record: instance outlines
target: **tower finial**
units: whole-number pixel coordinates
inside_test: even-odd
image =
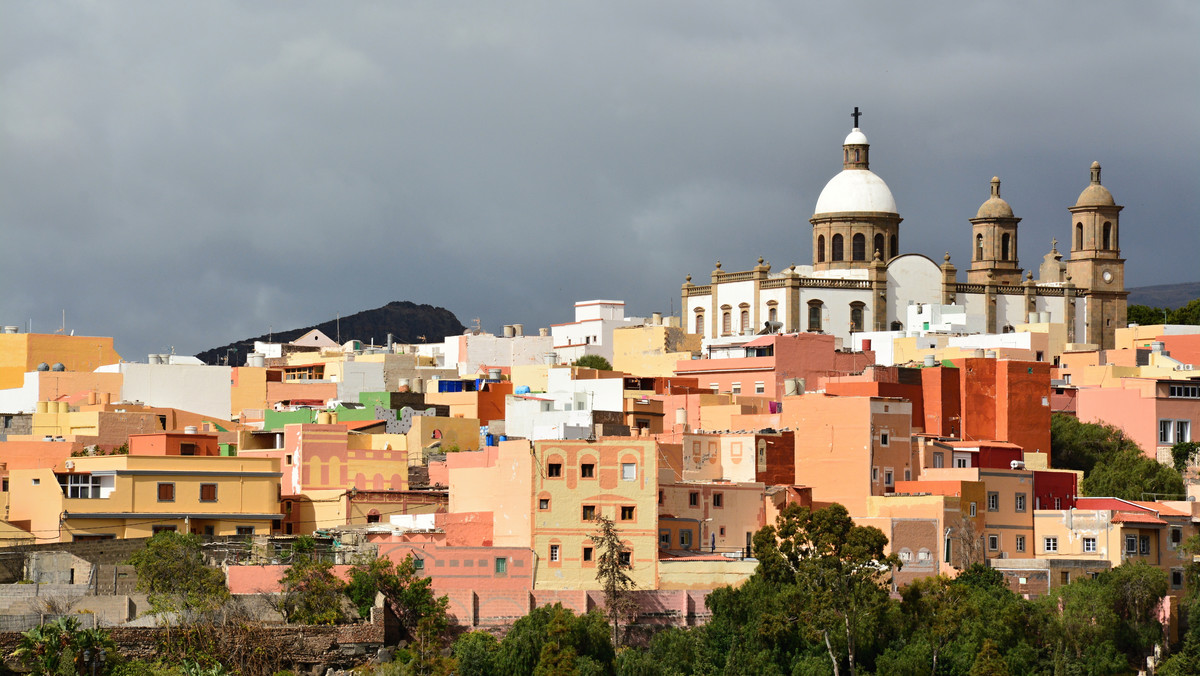
[[[1094,161],[1091,166],[1091,183],[1094,185],[1101,185],[1101,169],[1100,165],[1098,161]]]
[[[857,106],[855,106],[854,110],[851,116],[854,120],[854,128],[859,128],[859,118],[862,114]]]
[[[1000,198],[1000,179],[995,176],[991,180],[991,196],[994,198]]]

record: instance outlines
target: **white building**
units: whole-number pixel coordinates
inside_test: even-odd
[[[562,364],[569,364],[585,355],[599,355],[611,363],[613,358],[612,335],[616,328],[646,324],[646,318],[624,317],[624,301],[602,300],[579,301],[575,305],[575,321],[567,323],[552,325],[551,330],[556,362]]]

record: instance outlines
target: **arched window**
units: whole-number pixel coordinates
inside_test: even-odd
[[[860,261],[865,260],[865,253],[866,243],[865,236],[861,233],[853,235],[852,242],[852,252],[853,260]]]
[[[832,237],[831,252],[831,259],[834,261],[843,261],[843,237],[841,234],[837,234]]]
[[[808,322],[808,331],[822,331],[822,311],[823,305],[820,300],[809,301]]]
[[[1110,222],[1105,222],[1103,226],[1103,248],[1107,250],[1112,248],[1112,226]]]
[[[727,310],[722,313],[722,333],[727,335],[731,333],[731,312]]]
[[[821,263],[825,262],[825,239],[824,235],[819,235],[817,242],[817,262]]]
[[[850,314],[851,330],[852,332],[863,331],[864,310],[865,304],[861,302],[857,301],[850,305]]]
[[[773,322],[778,321],[778,311],[776,307],[770,307],[768,313],[768,320]]]
[[[1077,223],[1075,229],[1076,238],[1075,247],[1078,251],[1079,250],[1083,249],[1083,227],[1082,223]]]
[[[902,331],[903,327],[902,323],[898,321],[893,321],[890,326],[890,331]]]
[[[886,254],[884,241],[884,237],[881,233],[874,236],[874,251],[879,253],[881,258],[886,258]]]
[[[855,153],[855,162],[859,162],[860,160],[860,151],[856,149],[854,155]]]
[[[890,251],[889,258],[894,258],[899,255],[898,248],[898,240],[897,235],[893,234],[890,238]]]
[[[701,335],[705,334],[704,318],[704,314],[701,312],[697,312],[695,318],[695,333]]]
[[[749,331],[750,327],[750,314],[748,310],[742,310],[740,314],[740,329],[742,333]]]
[[[982,234],[976,234],[975,260],[983,260],[983,239],[984,239]]]
[[[1008,261],[1010,256],[1010,250],[1011,236],[1007,233],[1003,233],[1001,240],[1001,261]]]

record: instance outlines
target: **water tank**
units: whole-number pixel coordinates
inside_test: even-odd
[[[861,345],[861,351],[870,351],[872,348],[872,339],[863,339]]]
[[[992,359],[996,359],[997,355],[996,351],[992,350],[987,350],[984,354],[985,358]]]
[[[60,362],[56,362],[56,363],[52,365],[50,370],[53,372],[66,372],[66,366]]]
[[[675,414],[675,424],[682,425],[687,425],[687,408],[677,408]]]
[[[501,380],[502,370],[498,368],[488,368],[488,380]]]
[[[531,393],[531,388],[526,385],[522,385],[518,386],[514,389],[514,394],[522,395]]]
[[[58,413],[69,413],[69,406],[68,402],[64,401],[59,401],[61,402],[56,402],[57,408]]]
[[[332,420],[332,416],[331,413],[324,411],[317,413],[317,423],[324,425],[331,424]]]
[[[48,402],[44,401],[37,401],[36,404],[35,413],[43,414],[48,412]]]
[[[148,354],[147,363],[152,365],[161,364],[161,355],[156,353]]]
[[[1158,354],[1163,352],[1165,346],[1164,342],[1158,341],[1154,341],[1150,343],[1150,348],[1152,353]]]
[[[985,350],[981,349],[977,349],[973,351],[972,357],[977,358],[985,358]]]
[[[3,327],[3,333],[8,334],[15,334],[19,332],[19,328],[20,327],[16,326],[7,325]]]
[[[799,394],[798,387],[798,379],[790,378],[784,381],[784,392],[785,396],[793,396]]]
[[[549,329],[547,328],[539,328],[539,333],[537,334],[541,337],[545,337],[549,336]]]
[[[110,392],[104,392],[100,394],[100,404],[107,405],[111,403],[112,396]]]
[[[398,380],[397,389],[398,392],[409,392],[411,389],[411,383],[410,379],[403,378]]]
[[[924,360],[924,367],[933,367],[937,365],[937,360],[935,355],[929,354],[931,355],[925,355]]]
[[[184,427],[184,433],[191,435],[197,434],[198,430],[197,426],[191,425]]]
[[[508,338],[512,338],[515,334],[514,329],[512,325],[504,325],[502,333],[503,333],[503,337]]]
[[[260,368],[265,366],[265,357],[264,353],[252,352],[247,355],[246,364],[249,367],[258,367]]]
[[[653,312],[651,318],[651,324],[656,325],[661,325],[662,323],[663,316],[661,312]]]
[[[513,324],[513,329],[515,336],[520,337],[524,336],[523,324]]]
[[[547,365],[553,365],[557,363],[557,354],[554,352],[548,352],[543,355],[543,363]]]
[[[49,372],[50,368],[49,364],[45,362],[41,362],[36,368],[37,371],[42,372]]]

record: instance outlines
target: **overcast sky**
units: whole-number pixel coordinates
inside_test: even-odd
[[[1097,159],[1119,205],[1129,287],[1200,279],[1200,2],[1082,2],[591,2],[17,2],[5,2],[0,23],[0,322],[52,333],[63,322],[78,334],[116,336],[116,349],[131,361],[172,348],[185,355],[267,331],[305,326],[398,300],[439,305],[494,332],[508,322],[532,328],[570,320],[576,299],[623,298],[630,314],[679,312],[679,287],[688,273],[704,281],[719,257],[726,270],[748,270],[760,254],[777,269],[811,262],[811,215],[822,186],[841,168],[840,146],[857,105],[872,146],[872,169],[890,185],[902,216],[900,248],[939,260],[948,248],[964,282],[972,218],[996,175],[1020,222],[1020,263],[1035,269],[1055,236],[1068,248],[1069,212]]]

